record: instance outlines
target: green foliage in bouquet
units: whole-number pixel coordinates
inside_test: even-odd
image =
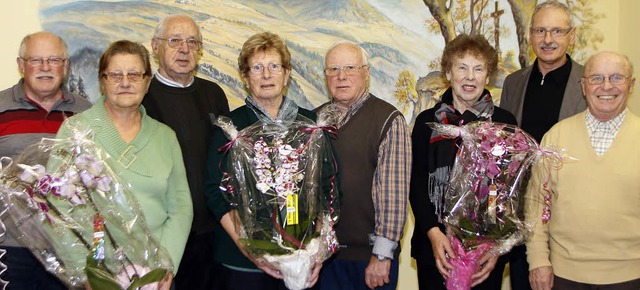
[[[87,257],[85,272],[86,273],[88,282],[92,289],[109,290],[121,290],[123,289],[121,285],[104,265],[95,260],[92,255]],[[131,285],[125,289],[128,290],[133,290],[138,289],[146,285],[160,281],[165,278],[168,273],[166,269],[159,268],[151,271],[141,277],[135,274],[130,279]]]

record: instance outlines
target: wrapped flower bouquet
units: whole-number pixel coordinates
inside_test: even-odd
[[[157,289],[158,283],[173,269],[169,255],[152,237],[137,203],[126,184],[119,181],[118,177],[105,162],[106,156],[91,139],[91,132],[75,131],[70,139],[47,139],[27,148],[15,161],[3,157],[3,167],[0,173],[0,206],[2,221],[22,245],[30,249],[46,268],[71,287],[82,287],[88,283],[93,289]]]
[[[226,161],[221,188],[225,196],[237,213],[241,239],[249,254],[257,258],[261,258],[278,267],[288,288],[293,289],[303,289],[309,286],[307,281],[314,263],[322,262],[337,250],[337,241],[333,229],[338,213],[338,192],[335,180],[335,164],[325,131],[333,131],[332,127],[326,126],[331,112],[327,110],[320,114],[318,123],[300,116],[293,123],[257,123],[238,131],[229,119],[221,117],[216,122],[232,141],[225,146]]]
[[[471,289],[471,275],[476,272],[478,260],[489,250],[496,255],[507,253],[511,248],[524,242],[533,226],[524,222],[524,202],[530,167],[545,154],[530,135],[513,125],[487,122],[474,122],[461,127],[441,124],[430,124],[433,128],[449,138],[461,138],[462,142],[458,151],[450,177],[445,200],[445,209],[443,221],[457,257],[449,262],[456,266],[446,283],[448,289]]]

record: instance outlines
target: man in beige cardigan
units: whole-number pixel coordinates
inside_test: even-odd
[[[541,164],[535,165],[527,194],[526,220],[536,222],[532,237],[526,243],[530,272],[529,279],[534,290],[564,289],[640,289],[640,212],[637,208],[640,204],[640,169],[637,165],[640,161],[640,151],[636,149],[640,140],[640,119],[626,108],[628,98],[634,86],[633,67],[626,56],[613,52],[602,52],[593,56],[587,61],[582,79],[582,90],[586,98],[588,110],[561,121],[549,130],[543,137],[542,147],[551,146],[564,149],[569,158],[565,158],[561,168],[548,173]],[[541,221],[545,208],[545,197],[550,203],[550,219],[545,223]]]

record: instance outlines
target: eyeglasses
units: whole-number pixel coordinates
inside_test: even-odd
[[[573,27],[565,28],[557,28],[559,27],[552,28],[548,30],[545,28],[540,27],[536,28],[530,28],[530,33],[535,37],[541,38],[546,36],[548,32],[549,33],[550,33],[552,37],[557,38],[563,37],[567,35],[569,32],[573,30]]]
[[[170,38],[169,39],[161,38],[155,38],[161,40],[166,41],[169,47],[172,48],[178,48],[182,46],[182,44],[186,42],[189,49],[192,50],[197,50],[199,49],[202,42],[195,39]]]
[[[110,72],[108,73],[103,73],[102,76],[106,78],[109,81],[115,83],[120,83],[124,78],[126,76],[130,82],[139,82],[144,79],[145,75],[146,76],[144,72],[130,72],[126,74]]]
[[[604,83],[607,78],[611,84],[614,85],[619,85],[623,84],[631,77],[627,77],[623,75],[618,74],[614,74],[607,77],[602,75],[593,75],[585,77],[582,78],[586,79],[588,84],[593,85],[600,85]]]
[[[28,58],[18,57],[24,61],[26,61],[28,65],[32,67],[36,67],[41,66],[45,61],[49,66],[54,67],[59,67],[63,65],[67,59],[68,58],[52,57],[47,58],[35,57]]]
[[[326,75],[329,76],[335,76],[339,74],[341,70],[345,70],[344,71],[347,75],[351,75],[355,74],[360,71],[359,70],[368,66],[368,65],[357,66],[355,65],[346,65],[341,67],[337,66],[331,67],[324,70]]]
[[[273,74],[279,74],[282,72],[283,66],[284,65],[280,64],[271,63],[267,65],[268,71]],[[257,64],[250,67],[250,72],[255,75],[263,73],[265,66],[261,64]]]

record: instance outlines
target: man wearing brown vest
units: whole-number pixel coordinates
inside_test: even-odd
[[[325,58],[325,72],[328,89],[332,97],[332,103],[344,108],[346,113],[338,125],[339,131],[337,138],[333,143],[339,165],[340,190],[342,194],[340,219],[335,228],[341,247],[337,254],[326,265],[322,271],[319,284],[321,289],[360,289],[365,285],[373,289],[396,289],[398,277],[398,246],[406,219],[411,163],[411,148],[410,137],[404,117],[395,107],[369,93],[368,84],[370,73],[367,52],[352,42],[341,42],[330,48]]]

